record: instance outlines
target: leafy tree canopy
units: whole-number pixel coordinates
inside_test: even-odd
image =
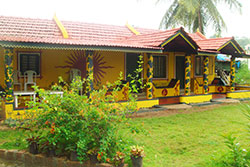
[[[242,7],[241,3],[236,0],[167,0],[173,3],[170,6],[166,11],[162,19],[160,26],[162,28],[171,28],[182,25],[183,26],[188,27],[190,31],[195,32],[198,30],[202,33],[205,34],[206,28],[211,24],[217,35],[221,34],[222,30],[226,29],[226,25],[220,13],[217,8],[217,4],[223,3],[231,9],[239,11],[241,11],[241,7]],[[161,0],[156,1],[159,2],[163,0]]]

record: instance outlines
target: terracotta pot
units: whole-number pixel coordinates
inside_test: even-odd
[[[38,154],[38,144],[36,142],[32,142],[31,144],[30,142],[29,148],[29,152],[32,154]]]
[[[142,167],[143,165],[143,157],[137,157],[131,156],[132,166],[133,167]]]

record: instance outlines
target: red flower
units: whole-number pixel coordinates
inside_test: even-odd
[[[48,125],[49,123],[49,121],[47,121],[46,120],[45,125]]]
[[[52,135],[53,133],[54,135],[55,130],[53,127],[50,131]]]

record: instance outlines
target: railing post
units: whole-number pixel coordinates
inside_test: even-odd
[[[235,56],[232,55],[231,57],[230,70],[230,75],[231,73],[230,80],[230,91],[233,92],[235,91]]]
[[[4,48],[4,52],[5,68],[5,76],[6,92],[6,102],[8,103],[12,103],[14,102],[13,93],[14,89],[13,80],[13,48]]]
[[[86,90],[88,96],[92,90],[93,92],[94,87],[93,89],[93,79],[94,81],[93,72],[93,51],[87,51],[86,54],[87,55],[86,58],[87,59],[86,64],[86,70],[87,74],[86,72],[87,79]]]
[[[191,57],[190,55],[186,55],[185,58],[185,88],[184,95],[190,95],[190,82],[191,76],[190,78],[191,70]]]
[[[208,89],[208,81],[209,67],[209,57],[208,56],[204,56],[203,63],[204,68],[203,75],[203,94],[208,94],[209,90]]]
[[[147,99],[152,99],[153,97],[153,81],[152,83],[153,75],[153,56],[150,54],[148,54],[147,57],[148,57],[147,66],[147,87],[146,91],[147,89],[146,96],[147,94]]]

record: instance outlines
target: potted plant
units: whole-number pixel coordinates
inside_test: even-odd
[[[116,154],[113,159],[113,163],[115,167],[123,167],[124,166],[124,162],[125,154],[121,152],[116,152]]]
[[[132,166],[135,167],[142,167],[143,165],[143,157],[145,156],[144,151],[144,147],[142,146],[138,146],[139,145],[135,146],[133,146],[132,145],[131,150],[130,152],[131,154],[130,158],[131,156]]]
[[[29,152],[32,154],[38,154],[39,150],[38,152],[38,143],[40,139],[38,135],[37,137],[32,136],[32,137],[26,139],[27,143],[28,141]]]

